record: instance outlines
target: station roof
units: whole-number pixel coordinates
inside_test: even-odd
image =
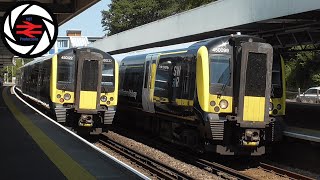
[[[194,41],[222,35],[235,34],[239,32],[246,34],[258,35],[264,38],[273,45],[279,49],[286,50],[293,46],[305,44],[313,44],[315,49],[319,47],[320,39],[320,0],[252,0],[220,0],[170,17],[169,17],[107,37],[92,44],[92,46],[98,48],[111,54],[116,54],[148,48],[164,46]]]
[[[54,14],[55,15],[59,25],[60,26],[69,20],[90,7],[99,1],[100,0],[89,0],[91,1],[85,0],[38,0],[39,2],[44,3],[47,7],[51,9]],[[12,65],[13,54],[5,48],[5,47],[1,39],[0,40],[0,68],[7,65]],[[2,22],[4,14],[8,8],[9,8],[14,5],[19,0],[0,0],[0,22]]]

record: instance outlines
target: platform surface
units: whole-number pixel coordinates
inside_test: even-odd
[[[320,131],[316,130],[314,130],[303,128],[289,126],[288,128],[287,126],[284,132],[284,135],[290,137],[305,140],[320,143]]]
[[[89,146],[37,113],[19,100],[15,95],[10,92],[10,87],[0,87],[1,94],[0,97],[0,118],[1,122],[0,129],[0,134],[2,138],[2,142],[0,150],[0,166],[1,170],[0,178],[3,179],[141,179],[141,174],[132,171],[116,162],[108,157],[93,149]]]

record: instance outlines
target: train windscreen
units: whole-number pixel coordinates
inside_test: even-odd
[[[230,69],[231,71],[230,64],[230,56],[224,55],[212,55],[210,58],[210,84],[220,84],[230,86],[231,83],[230,78]]]
[[[114,87],[114,65],[111,61],[110,63],[104,62],[102,65],[102,77],[101,84],[102,88],[101,91],[104,92],[109,92],[113,91]]]
[[[75,69],[75,64],[73,60],[61,59],[59,59],[58,62],[58,75],[57,79],[58,83],[73,83],[74,81],[74,76],[75,72],[74,67]]]

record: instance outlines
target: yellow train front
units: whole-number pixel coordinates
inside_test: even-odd
[[[187,48],[143,55],[129,56],[122,60],[120,68],[120,81],[118,110],[120,119],[129,119],[136,122],[136,125],[157,134],[165,139],[194,149],[214,152],[225,155],[262,155],[271,144],[280,140],[282,135],[281,123],[285,110],[285,101],[283,67],[283,63],[280,55],[273,51],[272,45],[266,43],[263,39],[251,36],[239,36],[235,35],[213,38],[196,43]]]
[[[91,48],[73,48],[61,52],[52,56],[38,59],[22,67],[20,81],[17,86],[23,93],[49,109],[54,113],[57,121],[71,127],[76,131],[88,133],[92,131],[100,132],[107,130],[108,125],[112,124],[113,119],[115,112],[117,103],[118,81],[118,66],[115,60],[108,54],[97,49]]]
[[[266,43],[261,39],[253,37],[243,36],[234,36],[223,40],[215,41],[217,43],[209,43],[205,46],[200,47],[197,53],[196,71],[197,75],[196,84],[200,115],[204,118],[203,135],[206,139],[207,149],[223,154],[230,155],[244,154],[253,155],[261,155],[265,153],[267,149],[271,147],[274,142],[279,142],[282,137],[282,126],[283,116],[285,112],[285,98],[284,65],[281,56],[273,50],[272,46]]]

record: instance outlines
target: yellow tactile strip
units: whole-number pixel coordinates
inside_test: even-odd
[[[95,177],[93,176],[86,170],[75,161],[67,154],[38,127],[32,123],[32,121],[28,119],[28,117],[18,110],[16,106],[13,103],[8,94],[8,87],[3,90],[2,95],[5,102],[7,106],[11,112],[14,116],[33,139],[41,149],[56,166],[64,175],[68,179],[95,179]]]

